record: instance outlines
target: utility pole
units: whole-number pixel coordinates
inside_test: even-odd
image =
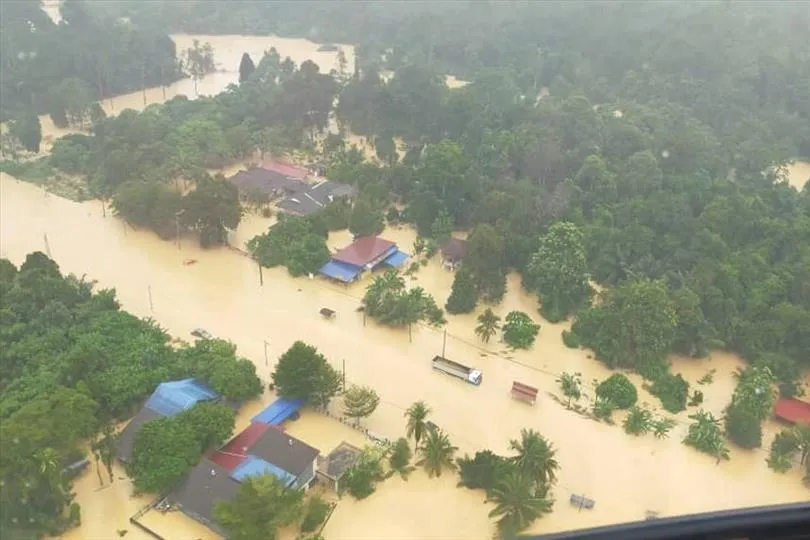
[[[260,282],[260,286],[263,286],[263,272],[261,263],[260,263],[257,258],[257,263],[259,271]]]
[[[345,359],[343,359],[342,362],[342,380],[343,378],[342,387],[343,391],[347,390],[346,389],[346,372]]]
[[[46,252],[49,258],[52,258],[51,252],[48,239],[47,233],[44,233],[44,241]]]
[[[442,358],[446,358],[445,354],[446,350],[446,347],[447,331],[445,327],[443,337],[442,354]]]
[[[263,341],[264,345],[264,349],[265,363],[266,366],[269,365],[268,354],[268,344],[267,340],[265,340]]]
[[[151,285],[149,285],[148,288],[148,294],[150,309],[150,311],[154,312],[152,296]]]

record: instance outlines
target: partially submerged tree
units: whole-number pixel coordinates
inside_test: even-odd
[[[526,476],[519,470],[510,470],[499,481],[491,491],[491,497],[496,506],[489,513],[490,517],[498,518],[498,529],[502,538],[512,538],[518,533],[528,527],[535,520],[552,511],[553,502],[548,493],[547,485],[536,486],[530,477]]]
[[[249,54],[246,51],[242,56],[240,61],[239,68],[239,80],[240,84],[241,84],[249,80],[251,76],[256,70],[255,64]]]
[[[298,521],[302,516],[304,508],[304,490],[288,489],[272,474],[249,477],[242,482],[235,498],[230,501],[216,501],[214,508],[214,516],[218,524],[228,531],[229,537],[235,540],[253,540],[258,538],[274,540],[277,536],[279,530]]]
[[[523,349],[527,349],[532,346],[541,326],[537,324],[525,313],[520,311],[511,311],[506,315],[503,327],[503,340],[511,347]]]
[[[572,400],[577,401],[582,397],[581,384],[581,373],[562,373],[560,377],[555,381],[559,384],[563,394],[568,400],[567,407],[570,407]]]
[[[500,329],[500,317],[495,314],[489,307],[476,319],[478,323],[475,329],[475,332],[484,343],[488,343],[492,336],[494,336]]]
[[[418,449],[419,454],[422,458],[415,464],[424,467],[429,477],[440,476],[444,470],[453,470],[457,467],[454,460],[457,447],[452,445],[447,435],[440,429],[432,429],[427,431]]]
[[[344,391],[343,395],[344,413],[347,417],[352,418],[359,423],[360,419],[370,416],[376,409],[380,401],[378,394],[372,388],[353,385]]]
[[[417,401],[410,406],[405,412],[405,416],[407,420],[406,435],[408,438],[413,437],[416,445],[418,446],[420,442],[425,436],[428,430],[427,423],[427,419],[431,410],[424,401]]]
[[[331,399],[336,395],[341,385],[341,376],[313,346],[308,345],[301,341],[296,341],[279,359],[271,378],[281,396],[293,399],[301,399],[315,407],[326,407]]]
[[[510,449],[516,452],[515,456],[510,459],[517,467],[521,474],[525,476],[537,486],[549,486],[556,482],[556,473],[559,467],[556,457],[556,451],[551,443],[537,431],[530,429],[522,429],[520,439],[514,439],[509,442]]]
[[[725,443],[723,432],[721,427],[720,420],[715,418],[712,414],[703,410],[701,410],[696,413],[688,417],[695,421],[689,426],[687,434],[683,442],[685,444],[693,447],[699,451],[706,453],[716,458],[718,463],[722,460],[726,460],[730,459],[730,455],[729,450]]]
[[[476,307],[478,294],[473,277],[463,266],[455,274],[451,292],[445,305],[446,312],[453,314],[468,313],[473,311]]]

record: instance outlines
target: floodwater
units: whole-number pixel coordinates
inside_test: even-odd
[[[786,171],[786,176],[790,185],[794,186],[797,190],[801,191],[810,180],[810,162],[804,161],[795,161],[785,167]]]
[[[557,391],[554,379],[562,371],[580,371],[585,382],[606,377],[610,372],[583,351],[564,348],[560,335],[567,325],[543,322],[536,345],[529,351],[509,352],[497,341],[484,346],[474,336],[474,314],[450,317],[445,356],[483,369],[485,382],[479,388],[431,371],[430,359],[442,351],[442,332],[417,325],[410,342],[407,330],[382,328],[355,312],[367,281],[345,287],[314,279],[291,279],[284,269],[264,269],[264,286],[260,286],[257,265],[243,256],[225,248],[201,251],[190,238],[177,244],[162,241],[149,231],[135,231],[113,217],[102,217],[101,202],[70,202],[3,174],[0,183],[0,255],[19,264],[31,250],[48,251],[64,271],[98,280],[98,287],[116,287],[123,308],[137,315],[153,317],[174,336],[184,337],[197,326],[235,342],[241,354],[255,362],[261,377],[267,381],[276,359],[298,338],[318,347],[339,370],[344,368],[348,382],[373,386],[383,399],[378,409],[364,424],[376,433],[393,439],[404,432],[403,412],[414,400],[424,399],[433,409],[432,419],[445,429],[462,453],[484,448],[503,453],[521,428],[535,428],[556,444],[561,469],[554,493],[558,501],[554,513],[535,523],[532,531],[545,532],[640,519],[650,510],[663,516],[808,499],[810,494],[801,484],[799,472],[777,475],[765,467],[765,451],[732,451],[732,461],[721,464],[680,444],[688,421],[684,412],[677,416],[679,423],[668,440],[629,436],[619,427],[597,423],[570,412],[545,395]],[[455,479],[432,482],[415,475],[409,482],[389,481],[371,498],[363,502],[342,501],[328,526],[329,538],[393,537],[447,537],[453,531],[466,538],[489,538],[483,494],[454,489]],[[731,354],[715,353],[710,360],[672,359],[692,383],[715,368],[714,383],[704,388],[707,409],[719,416],[730,396],[734,385],[732,373],[741,362]],[[453,276],[434,261],[419,271],[417,282],[444,304]],[[510,276],[508,296],[496,310],[501,316],[513,308],[536,314],[535,300],[520,291],[518,276]],[[509,392],[513,379],[541,388],[540,399],[534,408],[510,399]],[[77,538],[107,537],[122,526],[88,521]],[[415,234],[406,228],[388,230],[384,235],[410,251]],[[571,494],[582,494],[597,501],[595,510],[579,512],[566,502]],[[446,491],[447,506],[426,505],[421,495],[426,489]],[[126,506],[124,510],[96,513],[109,516],[126,514],[137,504],[106,496],[98,504]],[[236,233],[238,242],[263,229],[260,217],[249,219],[250,234]],[[79,492],[88,517],[94,513],[96,497]],[[322,306],[335,309],[338,317],[327,322],[317,312]],[[333,247],[345,245],[349,234],[340,232],[329,239]],[[654,406],[658,403],[640,389],[641,401]],[[775,427],[767,425],[766,448]],[[198,259],[197,265],[183,266],[186,258]],[[630,376],[640,388],[639,377]]]

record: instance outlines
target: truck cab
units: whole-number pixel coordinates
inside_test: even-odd
[[[472,369],[468,376],[468,382],[475,385],[481,385],[483,375],[481,371],[476,369]]]

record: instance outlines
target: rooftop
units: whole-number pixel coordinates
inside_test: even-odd
[[[791,423],[802,424],[810,426],[810,403],[794,398],[779,398],[774,407],[774,416],[780,419]]]
[[[374,236],[368,236],[356,239],[352,244],[341,250],[332,256],[332,260],[351,265],[361,267],[371,264],[382,259],[392,248],[396,248],[396,243]]]
[[[181,380],[161,383],[146,402],[145,407],[151,409],[161,415],[166,416],[172,416],[190,408],[198,402],[214,400],[220,397],[214,390],[192,378]]]
[[[362,452],[362,450],[344,441],[327,456],[320,461],[318,469],[324,475],[334,480],[339,480],[343,475],[355,462]]]
[[[276,428],[271,426],[259,438],[254,444],[249,447],[249,454],[256,456],[298,477],[311,466],[319,454],[318,450],[302,441],[291,436]]]
[[[336,199],[350,197],[354,196],[355,190],[352,186],[336,182],[326,180],[299,192],[293,194],[280,201],[276,206],[280,209],[292,213],[300,215],[308,215],[327,205]]]
[[[135,436],[140,427],[146,423],[157,418],[164,416],[144,406],[136,416],[132,418],[119,435],[117,447],[117,458],[123,462],[127,462],[131,456]]]
[[[287,193],[296,193],[307,189],[307,184],[298,178],[290,178],[278,172],[259,167],[248,170],[244,170],[240,171],[228,179],[232,183],[241,191],[256,191],[270,195],[276,194],[281,191]]]
[[[462,239],[452,238],[443,243],[440,248],[444,259],[450,262],[457,262],[463,259],[467,252],[467,241]]]
[[[262,169],[282,175],[288,178],[303,179],[308,176],[308,171],[305,169],[286,162],[273,160],[269,160],[262,163],[261,168]]]
[[[180,507],[184,513],[217,532],[223,532],[217,525],[213,515],[214,506],[219,501],[228,501],[235,497],[239,489],[240,483],[230,477],[230,472],[210,460],[203,458],[198,465],[191,470],[187,476],[172,492],[168,497],[170,501]]]
[[[232,471],[245,460],[248,454],[248,449],[262,436],[269,426],[263,423],[253,422],[244,430],[234,437],[219,450],[211,453],[208,457],[212,461],[228,471]]]

